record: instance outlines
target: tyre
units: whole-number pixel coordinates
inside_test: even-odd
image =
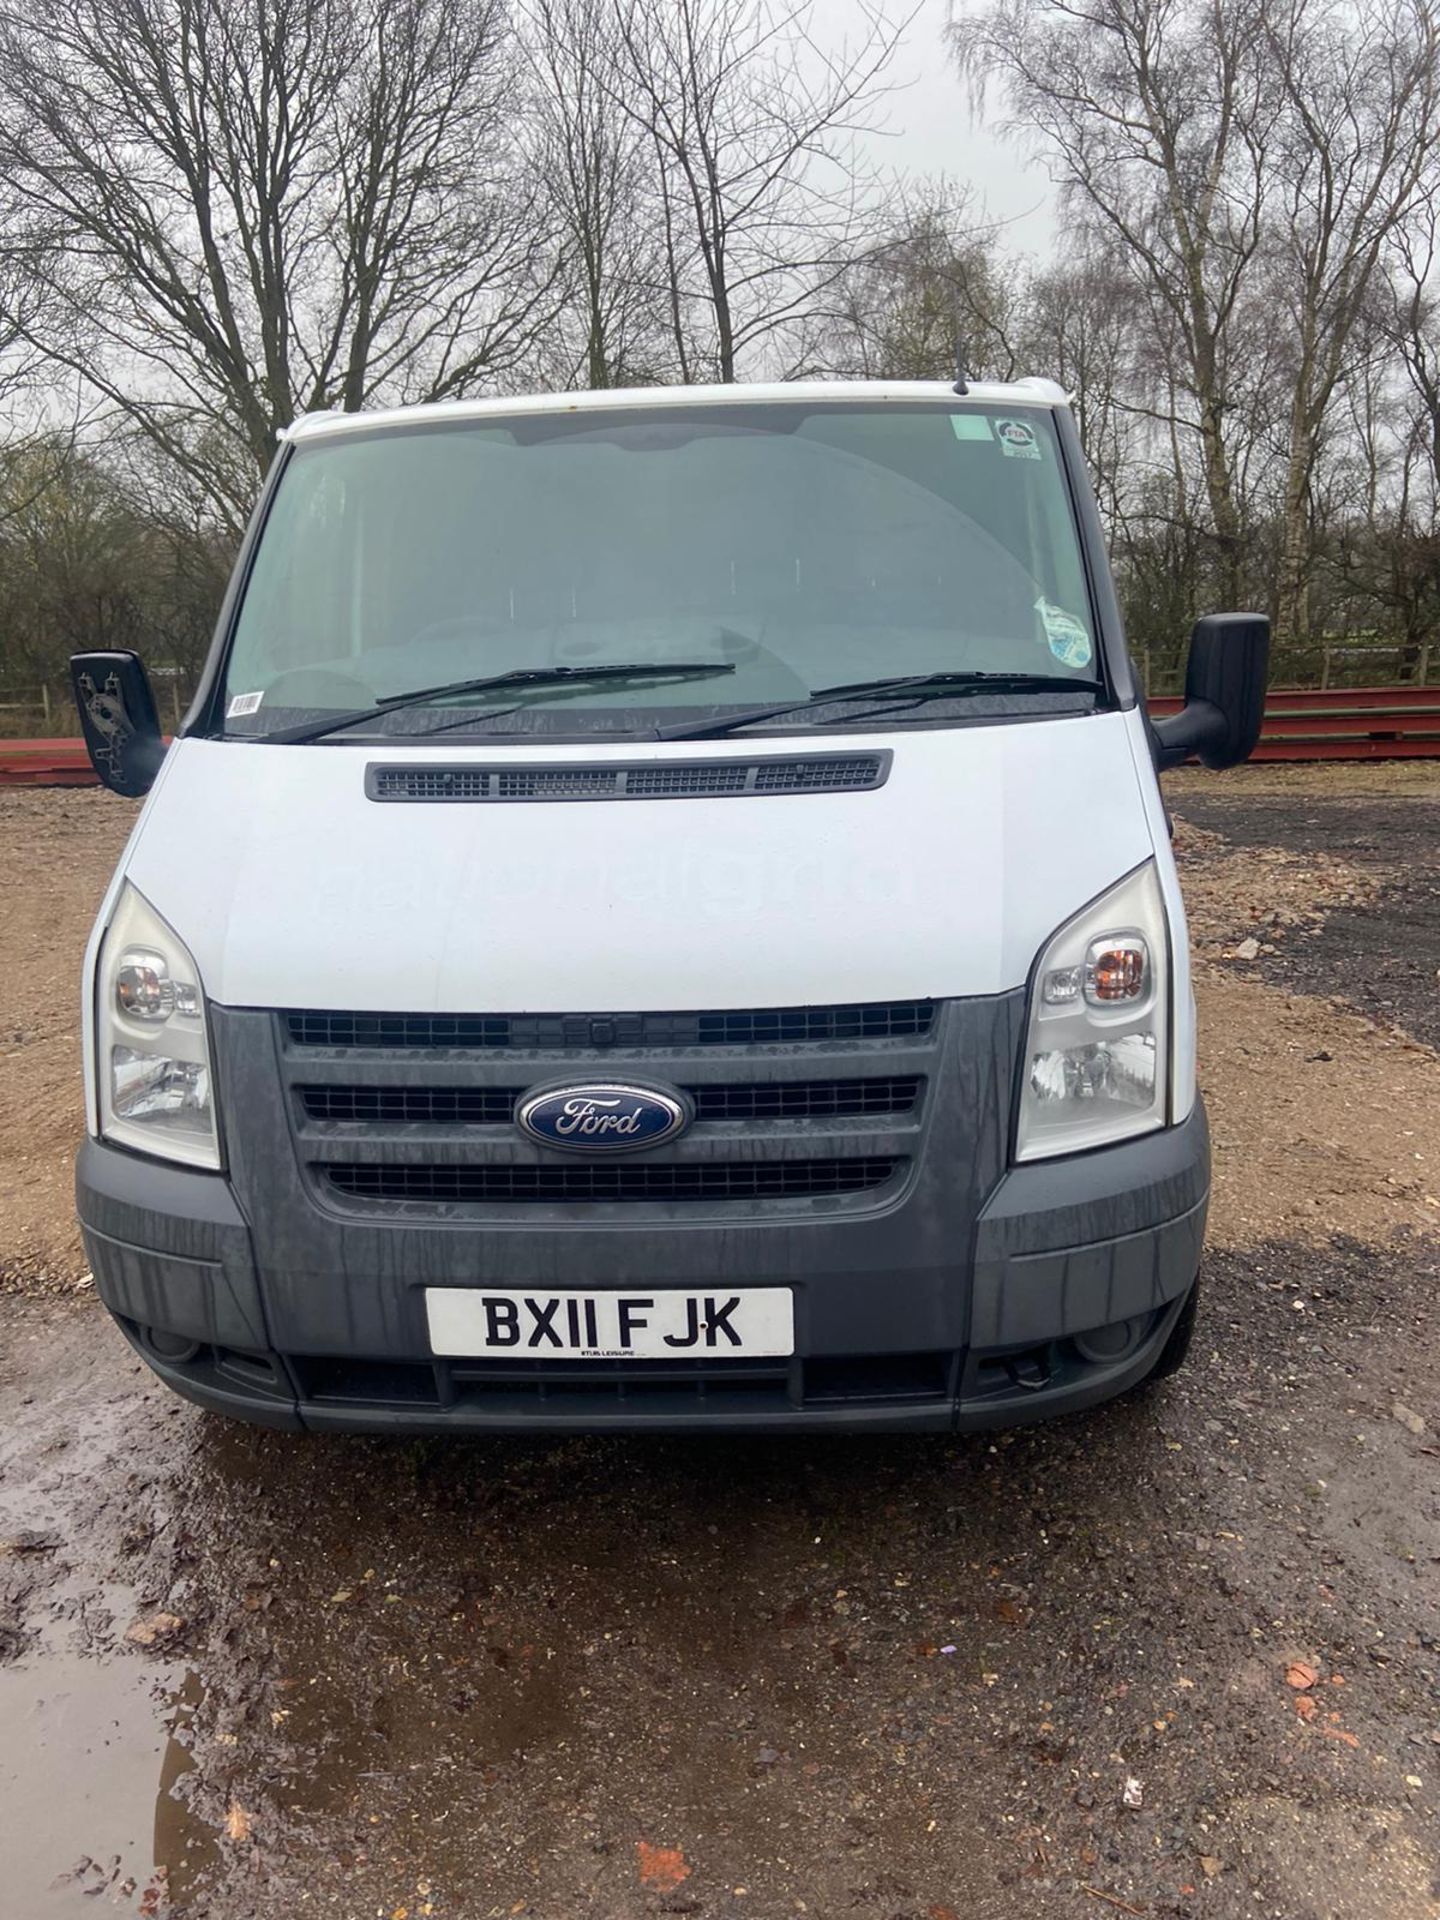
[[[1146,1377],[1144,1384],[1149,1386],[1169,1378],[1179,1371],[1186,1361],[1192,1344],[1200,1294],[1200,1282],[1198,1276],[1185,1299],[1182,1309],[1151,1372]]]

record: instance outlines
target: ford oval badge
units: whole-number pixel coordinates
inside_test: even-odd
[[[528,1092],[516,1105],[515,1120],[522,1132],[544,1146],[594,1153],[608,1153],[649,1148],[672,1138],[689,1126],[692,1110],[681,1093],[606,1081],[552,1087]]]

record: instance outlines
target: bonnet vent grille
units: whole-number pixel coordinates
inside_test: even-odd
[[[729,762],[718,761],[543,765],[422,764],[372,763],[366,769],[366,792],[371,801],[427,803],[655,799],[848,792],[872,789],[882,785],[889,772],[890,753],[828,755]]]

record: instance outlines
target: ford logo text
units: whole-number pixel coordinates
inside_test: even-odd
[[[542,1145],[593,1153],[607,1153],[651,1147],[674,1137],[688,1126],[693,1113],[682,1095],[677,1092],[612,1083],[586,1083],[531,1091],[518,1102],[515,1117],[520,1130]]]

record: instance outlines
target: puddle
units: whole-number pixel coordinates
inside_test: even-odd
[[[61,1321],[62,1374],[54,1396],[32,1391],[50,1349],[32,1315],[21,1310],[0,1353],[0,1377],[12,1375],[0,1406],[0,1625],[9,1629],[0,1647],[0,1915],[9,1920],[40,1920],[47,1915],[111,1910],[181,1920],[190,1892],[219,1864],[216,1839],[185,1803],[192,1723],[205,1694],[200,1677],[183,1659],[159,1659],[123,1643],[125,1624],[147,1610],[143,1547],[160,1523],[143,1495],[147,1482],[124,1422],[126,1402],[113,1379],[93,1390],[104,1347],[97,1356],[93,1318]],[[75,1410],[63,1421],[54,1418],[55,1400]],[[103,1547],[90,1534],[96,1528],[111,1528]]]
[[[41,1651],[0,1671],[0,1724],[6,1732],[0,1751],[0,1800],[6,1811],[0,1830],[0,1877],[10,1914],[30,1916],[83,1910],[85,1899],[106,1893],[109,1902],[160,1915],[181,1903],[215,1860],[215,1844],[207,1829],[192,1817],[173,1789],[192,1766],[187,1744],[190,1719],[202,1694],[194,1672],[127,1658],[107,1663],[83,1656]]]

